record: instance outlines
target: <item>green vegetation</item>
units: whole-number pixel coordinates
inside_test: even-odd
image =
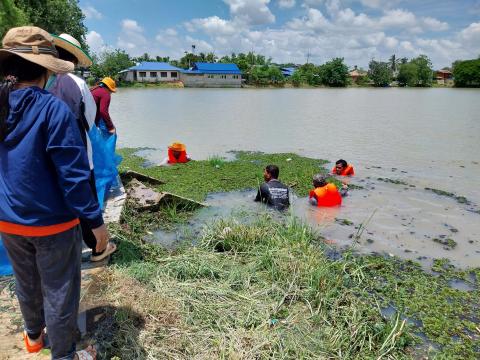
[[[446,248],[451,249],[455,248],[457,246],[457,242],[454,240],[450,238],[442,237],[436,237],[438,238],[434,238],[433,241],[440,244],[445,246]]]
[[[454,193],[446,191],[433,188],[426,187],[425,190],[431,191],[438,195],[443,196],[449,197],[455,199],[458,203],[462,204],[466,204],[468,205],[472,203],[466,198],[466,197],[454,194]]]
[[[305,64],[299,67],[290,78],[289,81],[295,86],[307,85],[312,86],[346,87],[349,83],[348,67],[344,63],[343,58],[336,58],[319,66],[312,64]]]
[[[57,34],[68,33],[77,39],[81,43],[83,48],[88,49],[85,39],[87,28],[83,25],[84,16],[80,8],[77,0],[0,0],[0,35],[3,39],[4,34],[9,28],[17,26],[32,25],[37,26],[51,33]]]
[[[108,50],[99,55],[100,56],[95,55],[94,60],[94,64],[91,66],[90,71],[94,79],[91,79],[90,82],[95,79],[100,79],[104,77],[114,75],[115,78],[117,78],[117,73],[123,70],[128,68],[136,64],[130,59],[128,54],[123,50],[117,49],[112,51]]]
[[[268,85],[281,86],[285,83],[285,78],[280,70],[277,66],[273,65],[258,65],[251,68],[249,75],[249,83],[262,86]]]
[[[458,61],[454,63],[453,71],[454,81],[456,87],[480,87],[480,58],[478,59],[462,61]]]
[[[122,149],[118,152],[125,158],[121,166],[121,170],[132,169],[167,182],[167,184],[160,187],[164,190],[199,201],[203,201],[208,193],[257,188],[263,181],[263,169],[270,164],[274,164],[280,166],[280,178],[283,182],[292,187],[299,196],[307,196],[310,189],[313,175],[320,172],[327,172],[322,166],[328,161],[305,158],[294,154],[266,154],[254,152],[237,152],[237,160],[224,162],[219,169],[215,167],[219,160],[194,161],[178,166],[142,168],[141,165],[145,162],[142,158],[134,155],[136,149]]]
[[[393,76],[391,68],[389,63],[371,60],[369,64],[369,69],[368,74],[369,78],[373,81],[374,86],[379,87],[384,87],[389,86],[392,80],[392,76]]]
[[[397,79],[399,86],[420,87],[428,87],[432,86],[433,78],[433,71],[431,62],[429,58],[425,55],[421,55],[416,58],[412,59],[407,63],[401,64],[399,67],[399,73]]]
[[[96,288],[85,300],[107,309],[107,317],[97,325],[93,335],[103,358],[141,359],[154,358],[269,359],[273,358],[296,359],[370,359],[374,358],[407,359],[414,358],[475,359],[480,345],[479,317],[480,293],[475,277],[480,279],[480,268],[459,272],[445,259],[435,260],[432,269],[436,274],[425,273],[417,263],[389,257],[353,255],[351,251],[346,251],[336,260],[327,256],[332,250],[324,244],[322,236],[292,217],[277,221],[267,214],[245,224],[239,218],[223,219],[209,225],[199,234],[193,234],[185,245],[171,252],[142,241],[148,232],[170,224],[187,221],[191,213],[171,206],[152,213],[138,213],[128,206],[123,211],[122,224],[111,226],[112,233],[118,241],[118,248],[108,272],[95,280]],[[125,149],[122,167],[144,172],[169,182],[161,188],[203,200],[207,192],[245,189],[259,182],[263,166],[272,162],[279,165],[284,182],[297,183],[294,190],[305,196],[312,173],[318,172],[323,161],[286,154],[239,153],[237,160],[223,163],[219,169],[214,158],[166,168],[141,169],[144,160],[134,155],[135,149]],[[463,281],[472,291],[460,291],[449,286],[452,281]],[[337,219],[347,225],[351,225],[348,219]]]

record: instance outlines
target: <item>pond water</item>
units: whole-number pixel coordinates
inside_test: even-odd
[[[347,243],[354,227],[335,222],[334,218],[348,219],[357,225],[374,212],[368,227],[371,234],[364,232],[360,247],[372,251],[380,251],[400,255],[408,258],[427,257],[448,257],[458,265],[475,266],[480,264],[480,215],[470,212],[468,207],[452,199],[422,190],[427,187],[445,190],[464,196],[475,204],[480,204],[480,89],[355,89],[121,89],[112,98],[111,113],[119,134],[119,147],[151,147],[157,150],[149,152],[149,160],[155,163],[165,157],[167,145],[175,139],[186,143],[190,155],[195,159],[204,159],[212,155],[222,155],[231,150],[255,150],[267,152],[293,152],[303,155],[333,161],[342,157],[355,166],[357,175],[352,182],[367,185],[364,190],[351,192],[338,213],[318,215],[318,211],[300,207],[299,213],[311,223],[324,227],[324,234],[341,245]],[[400,180],[416,187],[411,187],[377,181],[379,177]],[[449,251],[434,238],[442,240],[451,238],[458,244]]]

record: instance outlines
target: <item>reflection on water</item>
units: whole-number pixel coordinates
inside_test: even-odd
[[[480,263],[480,229],[478,225],[480,215],[469,211],[468,208],[452,199],[443,197],[421,189],[369,179],[359,179],[364,189],[351,190],[340,208],[317,208],[310,205],[306,198],[297,198],[293,195],[290,213],[306,222],[321,233],[329,244],[333,244],[339,247],[355,246],[360,253],[378,253],[395,255],[403,258],[421,261],[428,266],[433,258],[449,258],[454,265],[461,267],[475,267]],[[200,210],[189,223],[173,232],[160,231],[153,235],[154,241],[170,248],[185,239],[195,239],[204,227],[216,219],[232,217],[248,222],[257,219],[258,215],[267,211],[279,218],[286,215],[267,209],[264,205],[253,202],[255,191],[248,191],[210,194],[206,201],[211,206]],[[456,245],[453,249],[434,241],[439,238],[453,239]],[[355,241],[357,233],[361,233],[360,239]],[[364,229],[360,232],[359,227],[362,223]]]

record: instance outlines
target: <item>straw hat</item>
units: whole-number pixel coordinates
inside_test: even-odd
[[[175,142],[168,146],[168,148],[174,151],[186,151],[186,147],[183,143],[177,142]]]
[[[0,63],[8,57],[12,55],[18,56],[28,61],[32,62],[56,73],[67,73],[73,71],[74,67],[73,63],[58,59],[58,53],[53,44],[53,37],[47,32],[40,28],[32,26],[11,28],[4,37],[2,43],[3,47],[0,51]]]
[[[115,81],[111,78],[110,77],[106,77],[101,80],[101,83],[105,84],[112,92],[116,92],[116,85]]]
[[[65,33],[58,35],[52,35],[54,39],[54,45],[61,48],[65,50],[76,57],[78,61],[78,65],[81,67],[88,67],[92,65],[92,60],[88,54],[84,52],[81,46],[80,42],[70,35]]]

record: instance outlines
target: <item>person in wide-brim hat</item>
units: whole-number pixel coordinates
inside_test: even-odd
[[[70,72],[75,68],[73,63],[59,59],[52,35],[38,27],[27,26],[10,29],[5,36],[0,54],[0,177],[0,234],[14,271],[17,295],[24,323],[23,337],[26,349],[30,353],[42,351],[47,330],[52,359],[96,359],[96,351],[91,347],[75,353],[76,331],[76,321],[80,298],[82,234],[78,219],[86,219],[97,239],[97,250],[102,251],[108,243],[109,235],[103,220],[102,213],[89,185],[90,172],[86,150],[75,117],[66,104],[45,90],[48,80],[53,73],[61,74]]]
[[[56,48],[60,48],[66,51],[74,56],[77,60],[78,66],[83,67],[90,67],[93,62],[90,56],[83,50],[79,41],[69,34],[64,33],[59,35],[52,35],[54,39],[54,44]]]
[[[3,47],[0,51],[0,63],[12,55],[17,56],[41,66],[55,73],[65,73],[73,71],[74,67],[73,63],[58,59],[58,53],[53,44],[53,37],[47,32],[37,27],[29,26],[14,28],[8,31],[3,40]]]

